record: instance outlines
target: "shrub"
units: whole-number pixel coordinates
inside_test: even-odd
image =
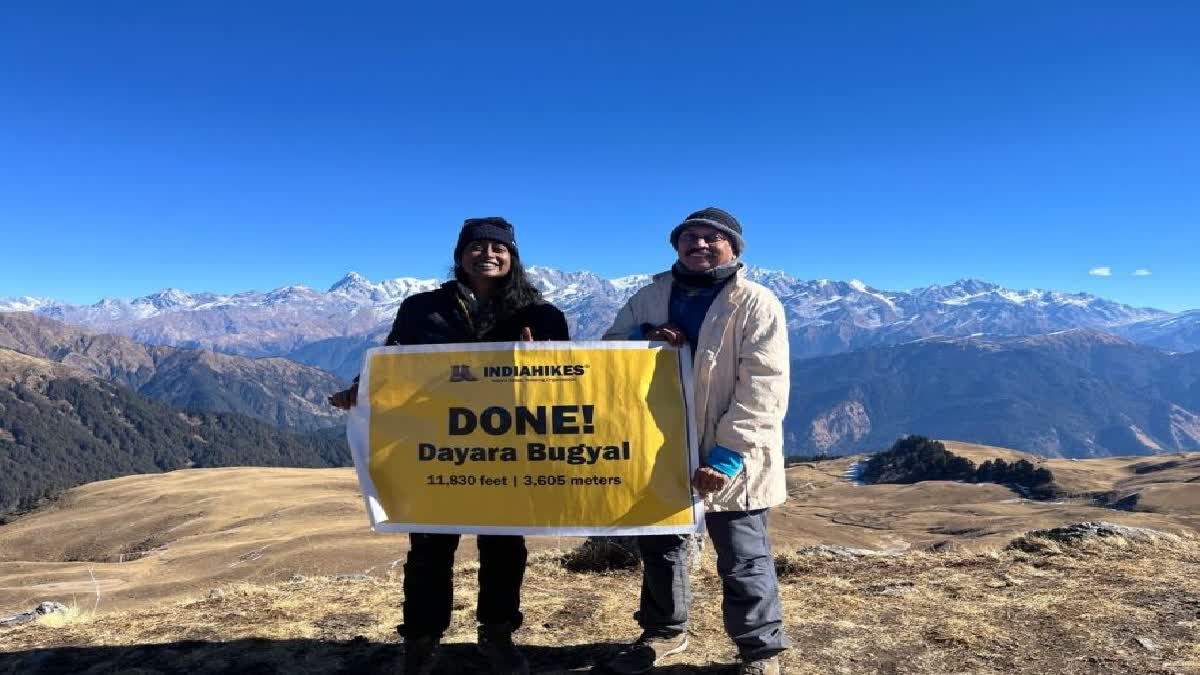
[[[973,483],[977,470],[973,462],[950,453],[941,442],[914,435],[900,439],[887,451],[876,454],[867,461],[861,479],[867,483],[890,483],[907,484],[931,480],[965,481]]]
[[[897,441],[889,450],[876,454],[867,461],[861,477],[862,481],[870,484],[881,483],[907,484],[931,480],[946,480],[979,483],[993,483],[1013,486],[1034,499],[1049,499],[1057,495],[1052,472],[1023,459],[1011,463],[999,458],[985,461],[977,468],[970,460],[953,454],[941,443],[922,436],[908,436]]]
[[[566,553],[562,558],[563,567],[572,572],[581,573],[607,573],[637,568],[640,564],[640,559],[634,542],[631,537],[591,537],[576,548]]]

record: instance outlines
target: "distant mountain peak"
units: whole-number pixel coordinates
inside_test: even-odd
[[[330,287],[327,292],[332,293],[353,289],[360,288],[364,286],[370,286],[371,282],[367,278],[355,271],[350,271],[345,276]]]
[[[998,284],[973,278],[963,278],[946,285],[938,284],[912,289],[912,293],[917,295],[951,297],[958,297],[980,295],[1002,290],[1009,290]]]
[[[950,285],[967,288],[999,288],[1001,285],[974,277],[965,277],[957,280]]]
[[[610,281],[614,286],[620,289],[638,288],[645,285],[649,284],[652,278],[651,274],[634,274],[616,278]]]
[[[0,312],[32,312],[60,304],[58,301],[49,298],[30,296],[18,296],[20,297],[0,298]]]
[[[185,291],[175,288],[166,288],[145,298],[145,299],[155,306],[163,308],[187,305],[193,301],[193,296]]]
[[[267,301],[274,303],[315,297],[319,294],[310,287],[303,285],[290,285],[275,289],[266,295]]]

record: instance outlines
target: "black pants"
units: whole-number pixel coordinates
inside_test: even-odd
[[[461,536],[456,534],[426,534],[414,533],[409,535],[411,546],[405,565],[403,617],[405,622],[400,631],[405,637],[424,636],[441,637],[450,624],[453,595],[453,572],[454,556]],[[510,623],[515,630],[521,623],[520,594],[527,558],[527,550],[522,536],[478,535],[477,540],[480,563],[478,577],[477,620],[483,624]]]

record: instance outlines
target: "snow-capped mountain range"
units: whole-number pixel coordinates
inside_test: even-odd
[[[1119,334],[1133,341],[1157,347],[1168,351],[1179,352],[1188,352],[1200,349],[1200,310],[1192,310],[1121,327],[1117,330]]]
[[[1038,290],[1015,290],[973,279],[905,291],[878,290],[860,281],[800,280],[784,272],[750,268],[748,276],[772,289],[784,303],[795,358],[838,353],[873,345],[899,344],[933,336],[1033,335],[1077,328],[1096,328],[1183,352],[1200,348],[1200,311],[1175,315],[1155,309],[1133,307],[1090,295]],[[354,374],[361,350],[378,343],[387,330],[401,301],[413,294],[435,288],[442,282],[432,279],[400,278],[374,282],[352,271],[324,292],[304,286],[287,286],[268,292],[245,292],[233,294],[190,293],[173,288],[133,300],[105,299],[92,305],[72,305],[45,298],[24,297],[0,299],[0,311],[28,311],[92,330],[126,335],[144,343],[206,348],[251,356],[285,356],[346,375]],[[611,322],[621,305],[652,277],[642,274],[608,280],[590,272],[569,272],[536,266],[528,270],[533,281],[568,317],[574,338],[597,338]]]

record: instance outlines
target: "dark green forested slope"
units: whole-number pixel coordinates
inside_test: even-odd
[[[1200,353],[1173,354],[1094,331],[1081,330],[1052,335],[1010,339],[992,338],[933,339],[905,345],[875,348],[792,363],[790,407],[785,425],[789,451],[794,454],[851,454],[888,448],[901,435],[916,434],[1015,449],[1051,457],[1095,457],[1150,454],[1200,449]]]
[[[164,471],[183,468],[249,465],[309,467],[346,466],[350,461],[348,449],[340,434],[291,435],[250,417],[227,413],[182,413],[120,386],[87,377],[65,377],[56,373],[39,378],[19,377],[0,383],[0,513],[26,508],[71,486],[131,474]]]

